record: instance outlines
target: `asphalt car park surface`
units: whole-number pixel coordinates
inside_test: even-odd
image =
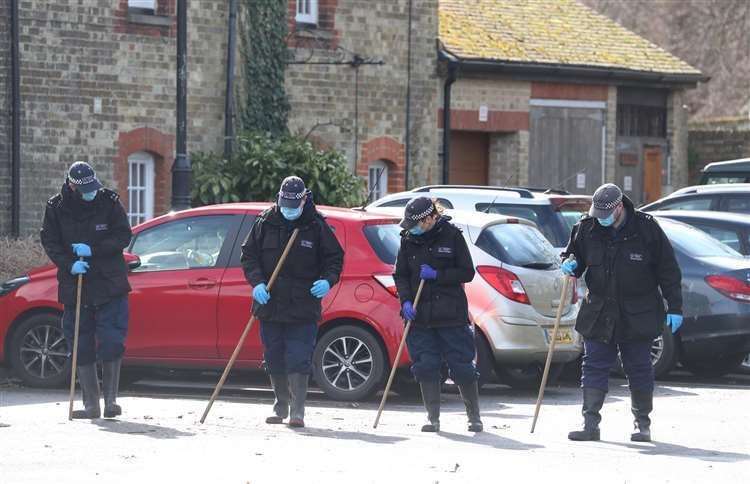
[[[263,374],[239,374],[231,379],[203,425],[198,422],[217,377],[211,373],[166,373],[154,375],[126,387],[119,398],[125,413],[117,420],[67,421],[67,391],[32,389],[20,386],[0,371],[0,422],[10,426],[0,429],[0,471],[3,483],[66,482],[298,482],[301,478],[308,482],[491,482],[522,478],[528,482],[743,482],[750,464],[750,375],[736,374],[716,379],[700,379],[678,370],[657,385],[653,418],[653,444],[636,444],[628,441],[632,426],[626,381],[614,378],[603,412],[602,442],[572,443],[565,435],[580,423],[580,397],[575,382],[567,382],[548,388],[535,434],[529,434],[536,394],[499,385],[484,388],[481,398],[485,433],[467,433],[463,406],[457,393],[448,385],[442,396],[441,433],[435,436],[418,431],[425,418],[419,397],[392,394],[377,430],[372,428],[379,397],[357,403],[333,401],[314,388],[311,392],[304,430],[264,424],[272,403],[272,394]]]

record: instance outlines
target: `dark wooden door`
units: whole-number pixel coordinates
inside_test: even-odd
[[[451,131],[451,137],[449,179],[449,183],[454,184],[477,185],[488,185],[488,164],[489,138],[488,133],[460,131]]]

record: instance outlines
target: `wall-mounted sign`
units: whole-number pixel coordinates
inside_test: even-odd
[[[637,166],[639,161],[638,155],[635,153],[623,152],[618,155],[620,166]]]
[[[624,179],[624,185],[623,187],[624,191],[632,191],[632,184],[633,186],[632,180],[632,176],[625,176]]]
[[[488,120],[488,107],[485,105],[480,105],[479,110],[479,121],[482,122],[487,122]]]
[[[586,177],[585,173],[578,173],[576,177],[576,188],[579,189],[584,189],[586,186]]]

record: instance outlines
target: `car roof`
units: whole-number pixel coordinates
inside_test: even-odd
[[[176,212],[170,212],[166,214],[148,221],[138,226],[140,231],[141,225],[146,226],[154,225],[161,222],[165,219],[172,218],[182,218],[195,215],[206,215],[218,213],[243,213],[249,211],[263,211],[271,206],[272,202],[241,202],[235,203],[216,204],[192,208]],[[317,210],[328,218],[338,220],[360,222],[364,223],[385,220],[397,222],[399,220],[397,216],[381,213],[377,213],[347,208],[335,207],[316,205]]]
[[[750,217],[746,214],[739,214],[727,212],[696,210],[659,210],[657,211],[649,212],[649,214],[658,217],[687,219],[694,220],[703,220],[723,222],[728,222],[732,224],[736,224],[750,226]]]
[[[745,158],[741,159],[713,162],[706,165],[701,171],[705,173],[710,171],[712,173],[743,171],[750,171],[750,158]]]
[[[725,184],[696,185],[685,187],[676,191],[664,198],[670,198],[676,196],[706,193],[717,193],[715,192],[726,193],[737,192],[741,193],[750,192],[750,183],[729,183]]]

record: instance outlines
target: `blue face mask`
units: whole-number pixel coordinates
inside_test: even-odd
[[[615,220],[615,216],[614,212],[609,216],[605,218],[597,218],[598,223],[604,227],[608,227],[612,225],[613,224]]]
[[[90,191],[92,192],[81,193],[81,196],[84,201],[89,202],[94,200],[97,194],[97,191]]]
[[[280,207],[281,212],[284,218],[290,221],[297,220],[301,215],[304,207],[292,208],[284,207]]]
[[[408,230],[411,235],[418,236],[423,234],[424,232],[424,228],[423,230],[421,226],[417,225],[411,228]]]

